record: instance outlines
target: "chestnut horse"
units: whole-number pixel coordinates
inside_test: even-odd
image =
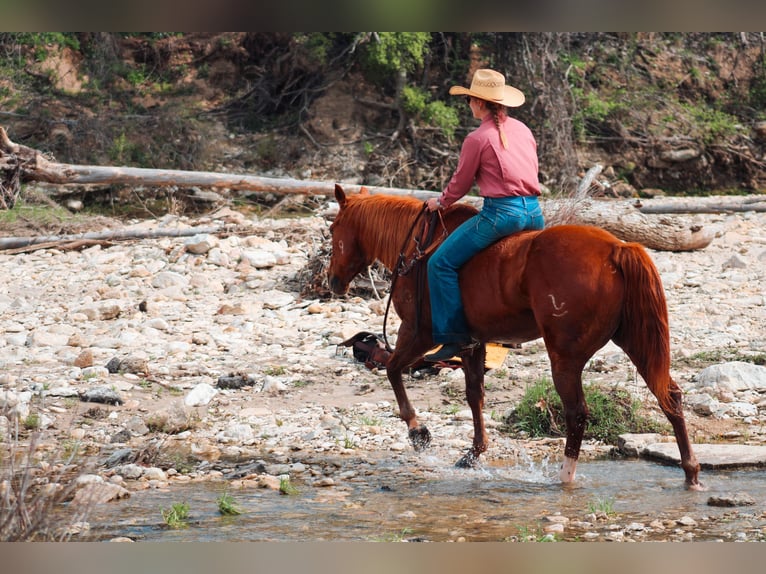
[[[549,356],[553,381],[565,409],[566,441],[560,480],[572,483],[588,414],[582,387],[582,371],[593,354],[611,340],[624,350],[658,401],[674,430],[688,489],[702,489],[698,479],[700,466],[690,445],[683,413],[681,391],[671,376],[667,306],[659,274],[642,245],[622,242],[605,230],[591,226],[561,225],[538,231],[524,231],[502,239],[475,256],[460,271],[461,292],[472,337],[479,342],[461,354],[466,383],[466,396],[473,415],[474,434],[472,446],[457,464],[464,467],[474,465],[489,443],[483,420],[485,342],[521,343],[542,337]],[[340,209],[331,226],[332,252],[328,275],[330,289],[337,294],[345,294],[352,279],[377,259],[393,273],[399,263],[400,253],[414,250],[410,235],[423,210],[423,203],[415,198],[370,194],[364,191],[349,197],[338,184],[334,191]],[[414,449],[421,450],[431,442],[430,431],[419,423],[403,385],[402,372],[433,346],[427,285],[418,286],[417,272],[398,276],[390,298],[401,321],[396,347],[385,368]],[[452,230],[477,211],[469,205],[457,204],[442,212],[445,230]]]

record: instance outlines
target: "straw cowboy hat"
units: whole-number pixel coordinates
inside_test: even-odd
[[[467,95],[484,100],[497,103],[510,107],[517,107],[523,104],[525,100],[524,94],[516,88],[505,84],[505,77],[500,73],[490,69],[477,69],[473,76],[470,88],[465,88],[461,86],[452,86],[448,92],[452,95]]]

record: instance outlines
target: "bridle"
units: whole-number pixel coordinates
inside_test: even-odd
[[[418,273],[416,280],[415,313],[415,330],[419,329],[420,309],[423,290],[425,286],[427,277],[427,268],[422,265],[418,265],[423,259],[428,257],[438,246],[443,238],[447,236],[448,232],[445,226],[441,210],[430,212],[430,217],[424,217],[428,212],[425,202],[414,220],[406,236],[405,241],[400,250],[397,262],[393,270],[392,281],[383,321],[383,340],[387,351],[394,352],[387,339],[386,330],[387,320],[397,280],[400,276],[405,275],[417,267]],[[415,249],[409,262],[405,250],[411,239],[415,244]],[[438,223],[443,231],[438,241],[433,241]],[[418,223],[420,227],[417,233],[413,233]]]

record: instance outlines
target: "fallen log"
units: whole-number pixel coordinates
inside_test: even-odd
[[[17,166],[21,169],[21,180],[25,182],[32,181],[62,185],[119,184],[126,185],[200,187],[233,190],[246,190],[278,194],[333,195],[335,182],[300,180],[289,178],[273,178],[250,175],[197,171],[66,164],[50,161],[35,149],[13,143],[0,125],[0,167],[9,168]],[[372,193],[385,193],[409,195],[425,200],[435,192],[421,190],[365,186]],[[363,186],[344,182],[344,187],[351,193],[358,192]]]
[[[577,203],[575,208],[565,200],[547,201],[543,204],[546,219],[549,224],[556,221],[557,209],[566,210],[569,222],[596,226],[605,229],[624,241],[640,243],[651,249],[663,251],[691,251],[705,248],[712,242],[718,231],[713,227],[704,227],[691,221],[687,218],[678,216],[672,218],[659,215],[645,215],[628,202],[621,200],[603,200],[585,199]]]
[[[747,196],[717,196],[686,198],[668,198],[645,200],[636,200],[633,205],[640,212],[646,214],[678,214],[727,213],[752,211],[757,212],[766,212],[766,195],[749,195]]]
[[[211,234],[219,232],[220,228],[212,227],[192,227],[188,228],[166,229],[134,229],[110,230],[77,234],[55,236],[57,235],[26,237],[10,237],[0,238],[0,250],[11,250],[36,245],[47,248],[54,247],[58,244],[66,244],[79,241],[111,241],[166,237],[181,237],[207,233]]]

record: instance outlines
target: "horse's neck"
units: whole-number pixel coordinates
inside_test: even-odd
[[[395,220],[389,221],[385,224],[373,226],[365,236],[365,252],[373,258],[378,260],[390,271],[394,271],[399,261],[400,253],[404,250],[405,257],[411,256],[413,248],[411,240],[413,222],[411,217],[401,217],[399,213]]]
[[[373,258],[379,260],[389,271],[393,271],[397,265],[401,248],[404,246],[405,237],[392,237],[390,231],[387,233],[385,229],[380,229],[376,235],[369,236],[369,244],[367,247],[367,253],[373,256]]]

